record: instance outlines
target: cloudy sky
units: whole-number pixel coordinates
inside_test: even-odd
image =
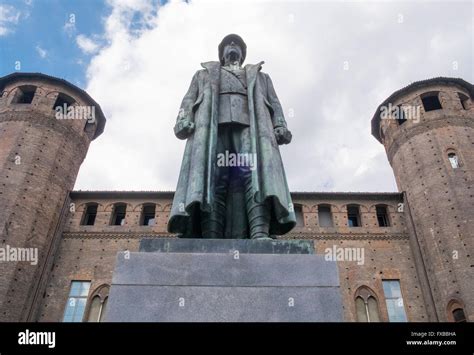
[[[174,137],[172,130],[181,100],[201,62],[217,59],[217,45],[227,33],[239,33],[247,43],[247,64],[265,60],[263,70],[269,73],[286,114],[288,125],[293,134],[293,142],[281,150],[291,191],[396,191],[396,185],[383,148],[370,134],[370,120],[378,104],[394,91],[415,81],[438,76],[460,77],[473,83],[473,21],[474,9],[472,1],[396,1],[392,2],[290,1],[179,1],[159,2],[152,0],[40,0],[2,1],[0,8],[0,76],[18,70],[15,64],[21,63],[19,71],[44,73],[64,78],[85,89],[101,105],[108,119],[104,133],[91,144],[88,155],[81,168],[75,188],[86,190],[174,190],[185,144]]]

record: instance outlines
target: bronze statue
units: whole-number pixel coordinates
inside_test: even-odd
[[[174,131],[178,139],[187,139],[179,178],[168,225],[168,231],[187,238],[240,238],[265,239],[286,233],[292,229],[296,223],[295,216],[278,145],[291,143],[292,134],[287,128],[282,109],[269,76],[260,71],[263,63],[242,65],[246,56],[246,44],[239,35],[231,34],[224,38],[218,47],[219,61],[202,63],[203,69],[196,72],[181,105]]]

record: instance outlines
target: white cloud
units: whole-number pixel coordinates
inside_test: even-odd
[[[74,13],[70,13],[67,15],[67,19],[64,25],[63,26],[63,30],[69,37],[73,37],[76,32],[76,14]]]
[[[75,23],[67,22],[66,22],[63,27],[64,32],[70,36],[72,36],[76,30],[76,28]]]
[[[461,66],[457,72],[452,71],[451,61],[455,58],[461,63],[472,63],[472,54],[469,49],[471,39],[464,29],[471,19],[460,3],[423,3],[299,2],[223,2],[195,1],[188,3],[172,1],[158,9],[150,0],[108,0],[113,9],[105,21],[105,31],[101,36],[108,42],[91,59],[87,73],[87,90],[102,107],[108,119],[103,135],[93,142],[81,169],[76,185],[77,189],[146,190],[175,190],[185,142],[175,139],[172,130],[181,100],[195,71],[200,69],[199,63],[217,59],[217,45],[227,33],[239,33],[248,45],[247,64],[265,60],[264,71],[270,74],[285,111],[294,110],[294,117],[286,117],[293,134],[293,142],[281,150],[290,187],[292,191],[395,191],[396,185],[383,148],[370,134],[370,120],[378,104],[394,91],[413,81],[439,76],[460,76],[472,81],[470,68]],[[350,70],[343,70],[343,62],[348,60]],[[403,14],[404,23],[398,23],[399,13]]]
[[[47,55],[47,51],[42,48],[38,45],[35,47],[36,51],[40,57],[44,59]]]
[[[14,28],[18,23],[20,18],[21,12],[12,6],[8,5],[0,5],[0,36],[4,36],[12,32]]]
[[[91,39],[81,34],[76,37],[76,42],[80,49],[86,54],[92,54],[96,52],[99,48],[99,44],[98,44]]]

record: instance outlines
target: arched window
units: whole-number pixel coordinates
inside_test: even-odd
[[[144,204],[142,210],[142,214],[140,220],[140,225],[151,226],[155,224],[155,215],[156,205],[154,204]]]
[[[32,85],[24,85],[17,88],[12,103],[17,104],[31,104],[34,98],[37,87]]]
[[[380,322],[379,311],[378,303],[376,298],[374,292],[367,287],[362,285],[357,291],[355,295],[355,301],[357,321],[360,322]]]
[[[90,322],[102,322],[105,318],[106,311],[107,307],[108,297],[110,287],[107,285],[102,285],[96,289],[96,291],[92,294],[88,312],[88,316],[87,321]]]
[[[461,165],[459,159],[457,155],[454,151],[450,151],[452,152],[448,152],[448,159],[452,168],[455,169],[459,168]]]
[[[302,205],[297,204],[293,206],[295,207],[294,208],[296,219],[296,226],[299,227],[304,227],[304,222],[303,207]]]
[[[449,302],[448,303],[447,310],[448,316],[448,320],[452,322],[467,322],[467,319],[464,310],[464,303],[459,300],[454,299]]]
[[[347,212],[348,226],[351,227],[359,227],[361,226],[360,209],[359,205],[348,205],[347,208]]]
[[[96,219],[97,213],[98,204],[94,202],[90,203],[88,203],[84,212],[83,219],[82,217],[81,225],[94,225]]]
[[[62,112],[67,115],[67,108],[70,106],[74,105],[75,101],[73,98],[65,94],[61,93],[59,93],[55,102],[53,106],[54,111],[55,110],[59,107],[66,112]]]
[[[322,227],[333,227],[333,222],[331,210],[331,206],[322,204],[318,206],[318,216],[319,226]]]

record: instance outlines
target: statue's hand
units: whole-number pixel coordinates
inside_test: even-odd
[[[183,140],[188,138],[193,133],[194,129],[195,126],[193,122],[188,119],[180,119],[182,120],[178,120],[174,128],[174,132],[177,138]]]
[[[276,140],[279,145],[288,144],[290,143],[292,139],[292,135],[291,133],[286,127],[280,126],[281,127],[276,127],[274,128],[274,132],[276,139]]]

